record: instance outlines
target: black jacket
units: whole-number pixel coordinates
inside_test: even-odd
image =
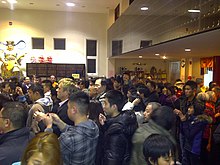
[[[17,130],[11,131],[7,133],[0,135],[0,164],[3,165],[11,165],[12,163],[20,161],[24,151],[25,151],[26,146],[33,136],[33,134],[31,134],[29,129],[25,127]]]
[[[134,133],[138,126],[136,116],[133,111],[123,111],[117,116],[113,118],[108,119],[105,124],[104,138],[103,141],[103,154],[104,154],[102,163],[104,164],[102,165],[125,165],[129,164],[129,162],[131,154],[131,148],[132,142],[131,144],[131,139]]]
[[[59,117],[62,121],[69,125],[74,125],[74,122],[70,120],[67,114],[68,106],[68,101],[66,101],[62,106],[58,107],[57,111],[55,112]],[[59,137],[61,133],[61,132],[57,126],[55,125],[53,125],[53,132]]]

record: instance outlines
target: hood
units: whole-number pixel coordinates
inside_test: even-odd
[[[195,120],[193,121],[196,122],[205,122],[209,124],[211,124],[213,122],[212,117],[204,114],[196,116]]]
[[[89,119],[88,121],[84,122],[81,123],[76,125],[77,129],[73,130],[75,131],[79,134],[84,135],[86,134],[87,138],[92,138],[90,139],[98,138],[99,134],[99,129],[96,123],[93,121]]]
[[[119,115],[113,118],[108,119],[106,123],[107,124],[107,128],[108,134],[123,133],[129,136],[132,136],[137,128],[138,126],[137,119],[135,113],[133,111],[125,110],[127,111],[122,111]]]
[[[53,101],[52,101],[51,97],[43,97],[45,98],[41,98],[36,101],[36,103],[38,103],[44,106],[49,106],[53,105]]]

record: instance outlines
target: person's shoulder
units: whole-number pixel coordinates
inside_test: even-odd
[[[149,130],[150,128],[149,123],[143,123],[145,124],[141,124],[136,130],[133,136],[132,141],[135,142],[143,142],[144,139],[150,134]]]

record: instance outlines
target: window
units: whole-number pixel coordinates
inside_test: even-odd
[[[87,40],[86,45],[86,49],[87,53],[86,51],[87,56],[96,56],[97,50],[97,41],[95,40]]]
[[[44,49],[44,38],[34,38],[33,36],[32,41],[32,49]]]
[[[122,54],[122,47],[123,41],[121,40],[114,40],[116,41],[112,41],[112,56],[114,56]]]
[[[144,48],[148,47],[152,45],[152,40],[141,40],[140,44],[140,48]]]
[[[97,74],[97,40],[86,40],[86,50],[87,66],[87,73],[90,74]]]
[[[64,38],[54,38],[54,50],[63,50],[67,49],[65,48],[66,46],[65,45],[66,39]]]
[[[87,73],[96,73],[96,59],[87,59]]]

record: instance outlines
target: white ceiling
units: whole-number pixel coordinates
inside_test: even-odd
[[[164,55],[169,59],[179,59],[185,57],[199,57],[216,56],[220,56],[220,26],[218,29],[211,31],[179,39],[163,43],[147,48],[129,52],[119,56],[113,58],[137,58],[141,55],[144,58],[159,59]],[[99,13],[108,13],[109,9],[114,9],[118,4],[121,0],[16,0],[19,2],[12,7],[9,3],[5,4],[1,3],[2,0],[0,0],[0,4],[0,8],[9,8],[20,9],[43,10],[61,11],[70,12],[76,12]],[[140,8],[140,6],[147,5],[149,1],[143,0],[135,0],[136,3],[134,3],[132,8],[129,7],[126,12],[128,15],[132,14],[141,15],[144,13],[135,12],[135,9]],[[166,3],[171,2],[175,5],[176,0],[162,1],[156,0],[158,1],[152,1],[154,6],[159,9],[162,2]],[[64,4],[67,2],[72,2],[77,5],[74,7],[68,7]],[[191,52],[185,53],[183,48],[191,48]],[[161,56],[155,56],[154,53],[159,53]],[[198,0],[189,0],[194,3]],[[176,15],[179,10],[176,10],[175,13]]]
[[[184,58],[203,57],[220,56],[220,29],[215,29],[217,30],[214,30],[202,33],[196,35],[190,36],[184,38],[166,42],[146,48],[133,51],[124,54],[119,56],[113,57],[116,58],[139,58],[140,55],[144,58],[151,59],[161,59],[164,55],[168,58],[166,59],[174,60]],[[185,48],[190,48],[192,52],[185,52]],[[155,52],[160,54],[160,56],[155,56]]]
[[[120,22],[115,23],[116,29],[110,29],[113,35],[113,39],[117,40],[117,36],[120,40],[121,35],[131,39],[125,43],[132,43],[133,41],[136,46],[136,39],[134,34],[141,34],[140,39],[144,39],[144,36],[150,36],[146,39],[153,39],[154,43],[154,37],[151,36],[152,35],[158,34],[153,31],[158,28],[158,33],[165,31],[172,28],[175,24],[166,25],[166,20],[172,18],[178,18],[176,24],[181,24],[185,18],[192,20],[194,18],[203,18],[200,16],[206,14],[208,10],[213,13],[216,12],[215,18],[218,18],[218,22],[220,21],[220,5],[219,0],[175,0],[135,0],[123,14],[123,17],[119,18]],[[126,52],[121,55],[112,58],[139,58],[139,55],[146,59],[160,59],[165,55],[167,59],[174,60],[184,58],[201,57],[220,56],[220,23],[216,26],[215,30],[209,31],[199,31],[197,34],[189,36],[185,35],[185,27],[177,32],[184,34],[180,36],[187,36],[182,38],[169,41],[154,45],[147,48],[135,50],[131,51],[127,53]],[[197,13],[188,13],[188,9],[195,9],[201,9],[200,15]],[[141,11],[140,8],[144,6],[150,7],[148,11]],[[199,23],[192,26],[199,29],[202,25]],[[185,52],[184,48],[190,48],[192,52]],[[155,53],[159,53],[161,56],[155,56]],[[131,48],[133,45],[129,44],[132,46],[125,48]],[[183,19],[182,16],[186,16]],[[122,35],[120,34],[125,33]],[[214,24],[214,18],[213,21]]]
[[[18,3],[14,4],[13,7],[15,9],[23,9],[42,10],[48,10],[59,11],[74,12],[78,12],[97,13],[108,13],[109,9],[113,9],[116,7],[120,0],[17,0]],[[12,8],[12,6],[6,1],[8,0],[3,0],[8,3],[2,4],[4,3],[1,3],[2,0],[0,1],[0,8]],[[67,7],[65,3],[67,2],[71,2],[76,4],[76,6],[72,7]]]

